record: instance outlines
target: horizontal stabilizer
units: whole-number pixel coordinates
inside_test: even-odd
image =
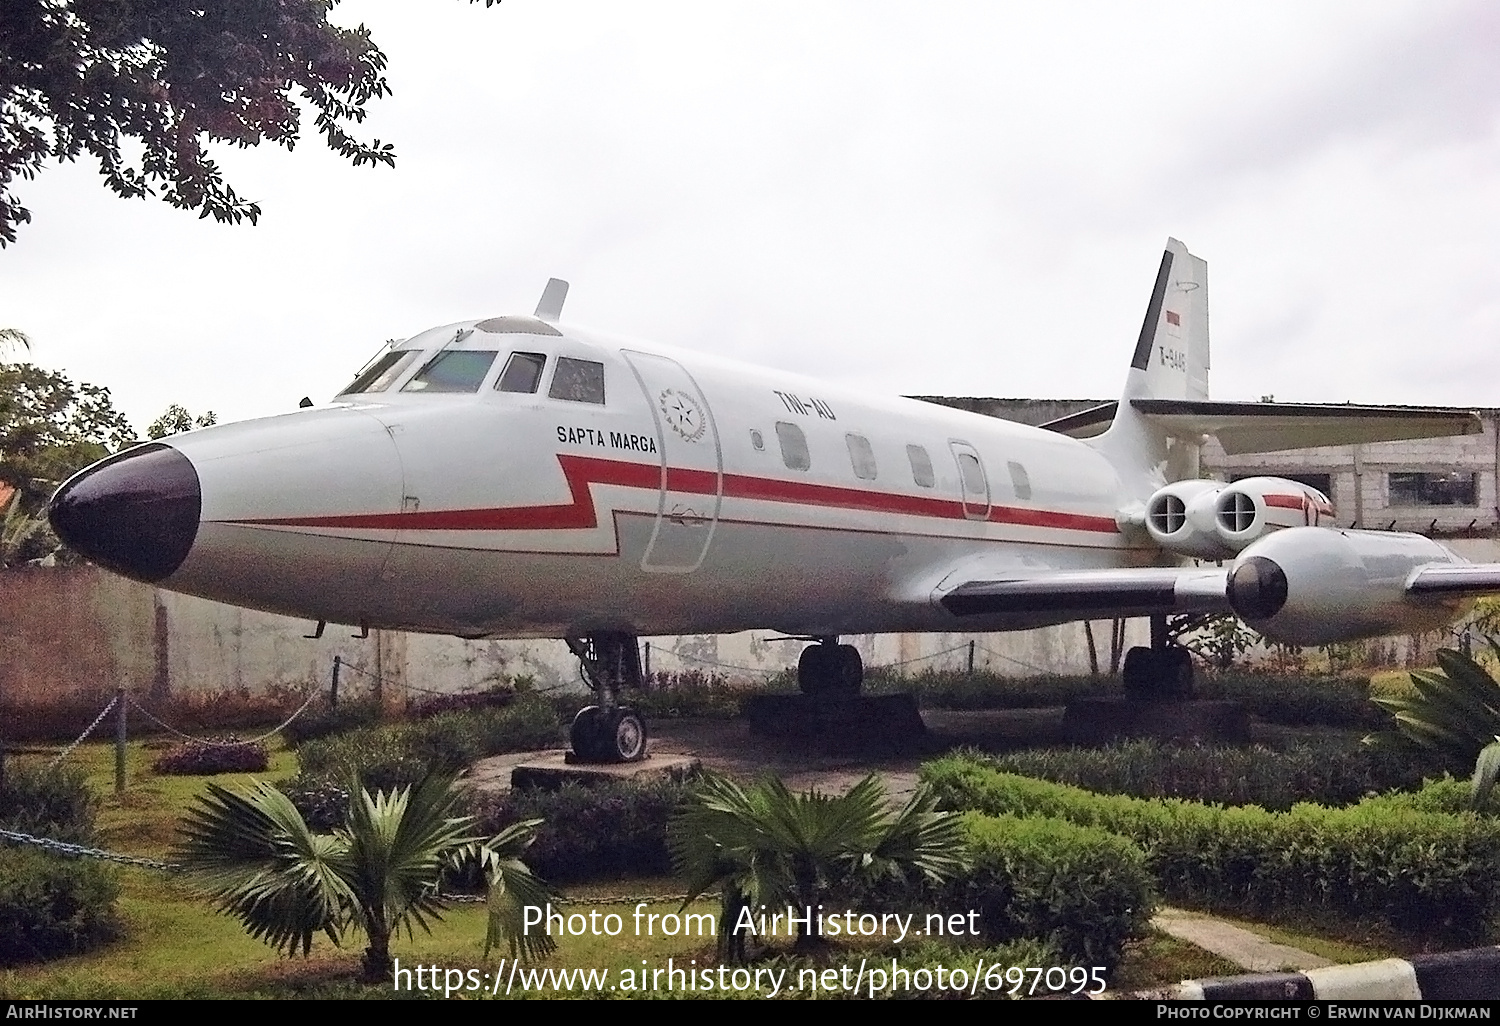
[[[1475,411],[1436,407],[1361,406],[1349,404],[1302,404],[1223,402],[1203,400],[1130,399],[1130,406],[1171,437],[1193,440],[1205,435],[1216,436],[1227,455],[1235,455],[1317,447],[1475,434],[1482,432],[1481,420]],[[1045,428],[1076,437],[1092,435],[1112,421],[1118,404],[1108,403],[1041,425]]]
[[[966,581],[942,596],[939,604],[956,616],[1020,613],[1075,613],[1080,618],[1108,618],[1150,615],[1160,613],[1229,612],[1225,595],[1226,571],[1218,568],[1122,568],[1067,572],[1002,579]]]

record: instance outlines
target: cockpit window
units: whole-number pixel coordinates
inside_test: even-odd
[[[476,392],[496,357],[498,351],[464,350],[446,350],[439,353],[415,376],[403,387],[402,391],[442,392],[453,393]]]
[[[497,382],[496,388],[502,392],[525,393],[536,393],[545,364],[546,358],[544,354],[523,352],[512,352]]]
[[[559,356],[548,394],[550,398],[598,404],[605,404],[604,365],[599,362]]]
[[[350,394],[380,392],[390,387],[418,355],[419,350],[397,350],[382,354],[369,364],[341,394]]]

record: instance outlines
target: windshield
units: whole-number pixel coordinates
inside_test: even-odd
[[[383,354],[362,371],[350,385],[339,394],[347,394],[379,392],[388,388],[412,362],[418,354],[418,350],[398,350]]]
[[[447,350],[439,353],[416,375],[403,387],[402,391],[447,392],[476,392],[497,355],[497,351],[463,350]]]

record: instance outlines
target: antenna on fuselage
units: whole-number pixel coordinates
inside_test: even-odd
[[[567,281],[555,278],[550,278],[539,301],[534,314],[536,318],[553,324],[559,319],[569,286]]]

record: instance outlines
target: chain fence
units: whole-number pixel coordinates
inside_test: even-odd
[[[82,743],[103,721],[110,712],[115,709],[119,699],[118,693],[106,705],[94,720],[83,732],[52,759],[47,766],[48,771],[54,769]]]

